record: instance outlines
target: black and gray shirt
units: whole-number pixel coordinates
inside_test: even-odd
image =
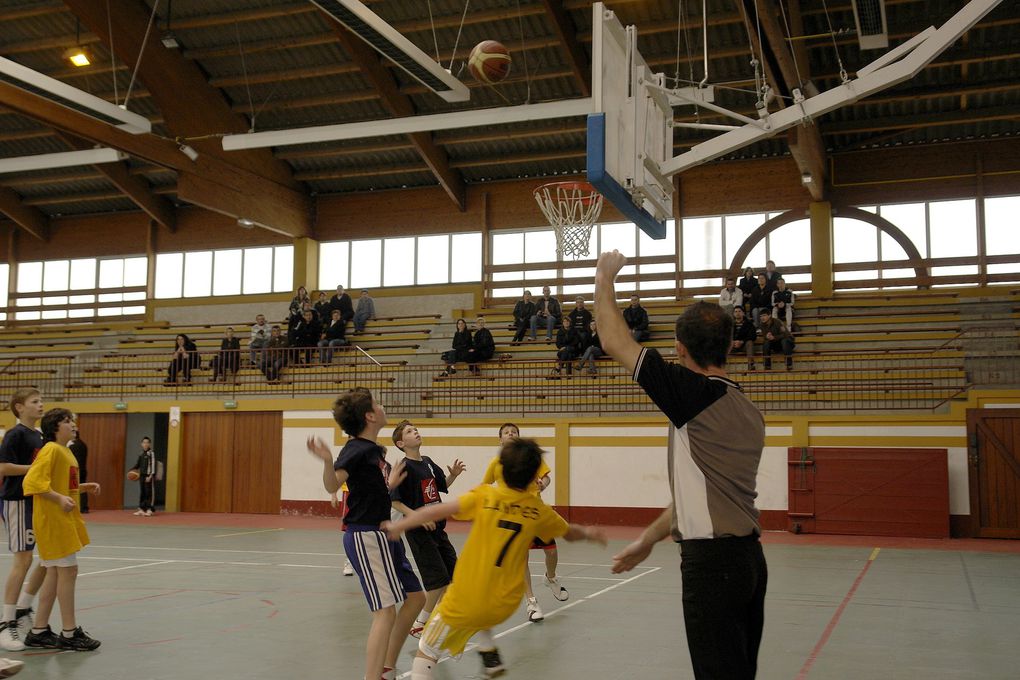
[[[673,540],[718,538],[728,536],[738,537],[761,533],[755,506],[757,472],[764,445],[765,427],[763,416],[734,382],[726,378],[696,373],[678,364],[667,363],[655,349],[644,348],[640,354],[634,370],[634,378],[671,422],[668,457],[670,486],[675,512],[671,527]]]

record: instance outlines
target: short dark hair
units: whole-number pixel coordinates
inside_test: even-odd
[[[398,442],[402,441],[404,428],[413,424],[408,420],[404,418],[394,429],[392,435],[392,440],[399,450],[403,451],[405,449]]]
[[[14,393],[9,404],[9,408],[16,418],[21,417],[15,407],[18,405],[23,405],[31,398],[38,395],[42,395],[40,391],[34,388],[21,388]]]
[[[151,444],[151,438],[147,436],[143,436],[140,441],[149,441]]]
[[[503,478],[506,484],[511,488],[524,491],[534,480],[539,469],[544,452],[534,439],[526,439],[516,438],[503,445],[500,454],[500,460],[503,470]]]
[[[718,304],[701,301],[689,306],[677,320],[675,328],[676,338],[686,349],[692,360],[701,368],[712,366],[721,367],[725,365],[733,328],[733,320]]]
[[[340,396],[335,400],[332,411],[335,420],[346,433],[351,436],[356,436],[365,430],[367,425],[366,414],[372,411],[373,405],[373,397],[369,389],[362,387],[355,387]]]
[[[43,436],[46,441],[55,441],[56,434],[60,423],[68,419],[73,420],[74,415],[72,411],[62,408],[55,408],[47,411],[41,419],[40,426]]]
[[[520,430],[519,426],[511,422],[507,422],[500,426],[498,433],[498,436],[502,436],[503,430],[508,427],[512,427],[517,430],[519,437]]]

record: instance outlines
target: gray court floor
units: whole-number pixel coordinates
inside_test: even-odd
[[[95,653],[33,651],[3,655],[27,661],[21,677],[45,679],[88,678],[151,680],[190,678],[307,678],[359,680],[369,615],[355,577],[342,577],[339,532],[200,527],[92,525],[93,544],[81,554],[78,593],[79,622],[104,645]],[[765,544],[771,575],[758,677],[767,679],[922,678],[1020,678],[1020,554],[882,548],[875,556],[871,548]],[[511,678],[574,679],[691,678],[683,629],[678,555],[671,544],[661,544],[644,567],[618,577],[608,571],[609,556],[625,542],[613,541],[607,551],[581,543],[562,546],[560,573],[572,597],[559,604],[541,587],[538,594],[548,616],[543,623],[529,624],[522,609],[498,629],[500,647]],[[445,680],[481,677],[476,653],[440,664],[435,678]],[[399,670],[407,678],[415,642],[407,641]],[[6,575],[10,557],[2,555],[0,567]],[[452,536],[459,548],[465,535]]]

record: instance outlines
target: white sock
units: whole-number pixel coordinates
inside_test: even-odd
[[[16,620],[16,616],[17,604],[3,604],[3,621],[8,622]]]
[[[412,665],[411,676],[411,680],[432,680],[432,671],[437,661],[416,656]]]
[[[478,632],[475,637],[480,651],[492,651],[496,649],[495,641],[490,629],[485,629]]]
[[[426,611],[423,609],[418,615],[414,623],[423,627],[428,621],[431,615],[431,611]]]
[[[32,607],[36,595],[27,592],[27,590],[22,590],[19,596],[16,607],[19,609],[24,609]]]

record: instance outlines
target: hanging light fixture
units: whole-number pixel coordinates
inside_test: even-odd
[[[86,49],[82,47],[80,37],[80,19],[76,19],[76,46],[65,50],[62,57],[67,60],[75,67],[85,67],[91,65],[92,61],[92,56]]]

